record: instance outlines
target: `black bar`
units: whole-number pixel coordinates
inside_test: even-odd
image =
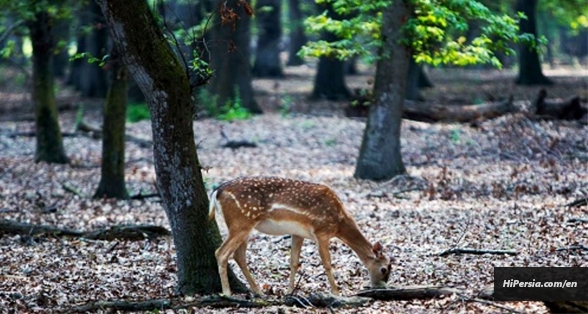
[[[588,267],[494,267],[494,299],[497,301],[588,301]]]

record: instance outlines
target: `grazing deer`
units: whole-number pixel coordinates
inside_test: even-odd
[[[290,234],[292,242],[290,266],[289,293],[294,289],[296,272],[299,265],[299,258],[304,238],[316,241],[321,259],[333,294],[338,296],[339,290],[332,273],[329,243],[331,238],[339,238],[352,249],[367,268],[373,288],[385,288],[390,274],[391,264],[390,258],[383,254],[383,246],[379,243],[371,244],[363,235],[351,215],[344,209],[341,201],[331,189],[324,185],[275,177],[243,177],[224,183],[212,192],[208,219],[213,220],[217,209],[222,213],[230,233],[216,253],[223,295],[231,295],[227,272],[228,259],[234,252],[234,258],[255,294],[261,295],[261,291],[257,285],[246,264],[247,239],[253,228],[266,234],[277,235]]]

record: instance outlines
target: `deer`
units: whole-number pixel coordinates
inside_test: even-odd
[[[332,189],[325,185],[277,177],[242,177],[221,184],[210,193],[209,221],[213,220],[217,211],[223,216],[228,229],[228,235],[221,245],[215,252],[222,289],[222,295],[231,296],[227,272],[228,259],[232,256],[241,270],[255,295],[261,296],[262,292],[250,272],[246,263],[246,254],[248,238],[253,229],[269,235],[291,235],[290,270],[288,294],[294,293],[295,285],[295,276],[300,265],[299,261],[303,241],[307,239],[315,241],[333,295],[339,295],[340,291],[332,272],[331,256],[329,249],[331,239],[336,238],[340,240],[354,251],[362,263],[368,270],[371,287],[376,289],[385,288],[391,272],[391,259],[383,253],[383,247],[380,242],[370,243],[362,233],[352,215],[345,210],[341,201]]]

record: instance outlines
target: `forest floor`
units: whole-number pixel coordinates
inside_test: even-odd
[[[409,174],[381,184],[352,178],[366,119],[350,119],[342,116],[343,103],[305,100],[313,84],[310,72],[302,67],[287,70],[287,78],[280,80],[256,80],[254,85],[266,114],[246,120],[229,122],[210,119],[196,120],[194,130],[198,151],[208,189],[224,181],[246,175],[274,175],[325,183],[335,190],[369,239],[381,241],[394,260],[390,285],[441,285],[462,289],[465,296],[475,298],[484,287],[493,282],[493,266],[588,266],[588,206],[565,206],[572,201],[588,197],[588,127],[584,121],[539,121],[519,112],[471,125],[402,121],[402,155]],[[105,241],[45,236],[0,235],[0,313],[53,312],[96,301],[161,299],[173,295],[176,284],[175,250],[171,238],[139,241]],[[21,93],[0,81],[0,218],[79,230],[90,230],[120,224],[152,224],[170,228],[158,198],[124,201],[91,199],[100,177],[101,141],[83,135],[67,137],[63,140],[71,165],[53,165],[34,162],[35,138],[14,134],[33,131],[33,121],[17,118],[31,111],[30,97]],[[490,96],[530,100],[538,93],[538,87],[516,87],[513,72],[445,69],[430,73],[436,87],[423,92],[430,102],[450,105],[475,103]],[[336,309],[343,313],[544,313],[547,309],[539,302],[468,302],[456,295],[432,300],[373,302],[360,309]],[[249,238],[248,265],[270,298],[281,298],[287,289],[289,270],[288,239],[256,233]],[[126,185],[131,194],[155,192],[152,150],[127,142]],[[354,295],[366,285],[366,271],[351,250],[335,240],[331,246],[334,273],[344,295]],[[299,295],[330,290],[315,245],[306,240],[302,251]],[[588,72],[584,69],[544,71],[559,84],[547,87],[550,97],[566,97],[576,94],[588,99]],[[276,313],[330,312],[324,309],[277,306],[260,309],[195,309],[199,312]],[[437,254],[452,247],[494,250],[515,250],[518,255],[451,255],[442,257]],[[230,139],[254,141],[257,148],[223,149],[222,130]],[[128,123],[127,133],[150,139],[150,122]],[[72,108],[84,101],[68,90],[60,92],[59,105]],[[75,123],[76,109],[60,111],[62,129],[70,133]],[[92,124],[101,125],[101,110],[88,108],[83,119]],[[348,77],[348,84],[354,88],[368,87],[368,75]]]

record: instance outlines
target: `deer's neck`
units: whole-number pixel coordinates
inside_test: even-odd
[[[340,226],[338,238],[351,248],[357,255],[363,264],[366,265],[369,261],[374,259],[375,257],[372,249],[372,245],[365,237],[361,232],[353,219],[348,218],[346,222]]]

